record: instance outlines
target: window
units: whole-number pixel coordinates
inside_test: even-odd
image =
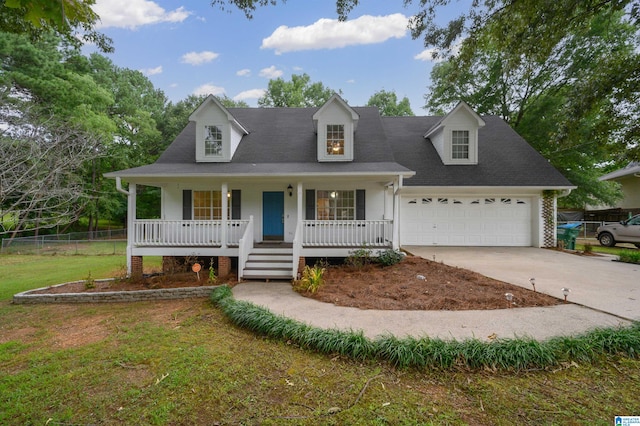
[[[327,155],[345,155],[345,149],[344,125],[340,124],[329,124],[326,129],[327,139],[326,137],[327,149]]]
[[[222,156],[222,132],[219,126],[205,126],[205,141],[204,139],[205,155],[208,156]]]
[[[193,191],[193,220],[222,220],[222,195],[221,191]],[[231,218],[231,204],[230,195],[229,193],[228,212],[228,218]]]
[[[355,220],[355,191],[340,191],[318,190],[316,203],[317,209],[316,219],[320,220]]]
[[[465,130],[453,130],[452,133],[452,159],[469,159],[469,131]]]

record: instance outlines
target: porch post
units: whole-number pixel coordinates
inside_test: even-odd
[[[228,196],[228,183],[224,182],[221,187],[222,208],[221,219],[221,245],[222,249],[227,247],[227,232],[228,210],[228,205],[229,201]]]
[[[303,219],[303,183],[298,181],[297,186],[297,223],[300,223]]]
[[[398,178],[397,183],[394,187],[394,193],[393,200],[394,204],[393,213],[393,227],[392,244],[392,248],[395,250],[399,249],[399,228],[400,222],[399,218],[400,198],[400,190],[402,187],[403,180],[403,176],[399,174]]]
[[[136,193],[137,191],[136,184],[129,183],[128,188],[127,218],[127,256],[127,273],[130,277],[132,273],[132,250],[135,240],[135,225],[134,225],[136,218]]]

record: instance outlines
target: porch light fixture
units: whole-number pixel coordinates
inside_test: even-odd
[[[293,194],[293,188],[291,184],[289,184],[287,188],[288,192],[288,194],[291,198]]]
[[[561,289],[564,296],[564,302],[567,303],[567,297],[569,294],[571,290],[568,288],[564,287]]]
[[[337,193],[336,191],[332,191],[330,194],[331,199],[332,198],[336,198],[337,197]]]

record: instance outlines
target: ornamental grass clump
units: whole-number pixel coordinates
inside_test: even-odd
[[[640,355],[640,322],[624,328],[597,329],[576,337],[559,337],[540,342],[529,338],[497,339],[489,342],[473,339],[463,341],[407,337],[401,339],[391,335],[385,335],[372,340],[365,337],[362,331],[346,331],[314,327],[271,312],[267,309],[248,302],[234,300],[229,286],[221,286],[212,291],[211,300],[237,325],[265,336],[294,343],[303,348],[326,354],[339,354],[358,360],[377,360],[387,362],[399,369],[414,368],[418,369],[429,368],[461,368],[478,369],[487,368],[519,371],[532,368],[544,368],[575,360],[583,362],[593,361],[604,355],[622,355],[637,359]]]
[[[299,291],[312,293],[312,294],[317,292],[324,282],[324,274],[327,269],[318,264],[317,264],[312,267],[306,265],[302,273],[301,279],[296,282],[294,288]]]

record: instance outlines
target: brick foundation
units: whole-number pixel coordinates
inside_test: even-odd
[[[139,277],[142,276],[143,272],[143,257],[141,256],[132,256],[131,259],[131,276],[135,277]]]
[[[226,256],[219,256],[218,259],[218,278],[220,279],[224,279],[229,276],[229,275],[231,271],[231,261],[230,257]]]

